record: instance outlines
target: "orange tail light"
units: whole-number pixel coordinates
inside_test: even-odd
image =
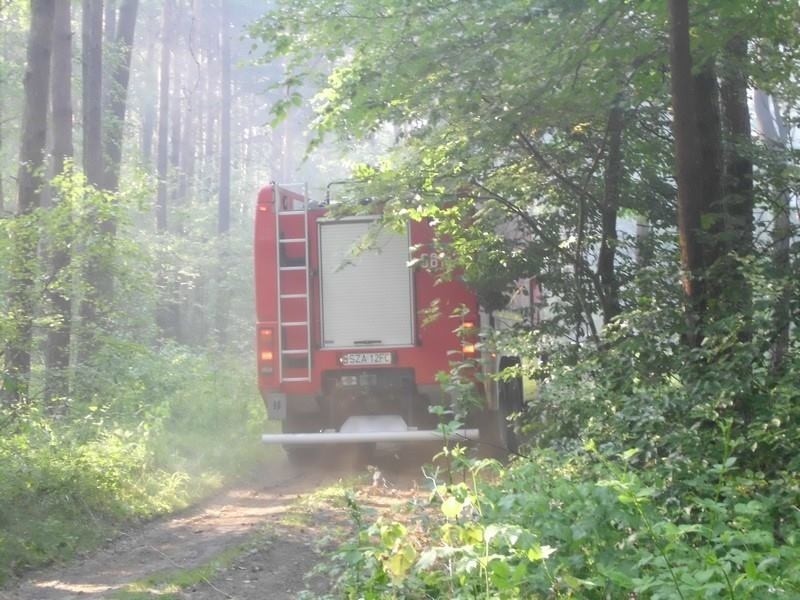
[[[259,329],[258,342],[259,373],[263,375],[271,375],[274,370],[274,332],[272,328],[263,328]]]

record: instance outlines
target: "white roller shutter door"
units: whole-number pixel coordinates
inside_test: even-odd
[[[414,345],[414,327],[411,270],[407,265],[409,258],[409,244],[408,233],[400,234],[390,230],[382,230],[366,249],[360,252],[353,250],[367,235],[375,221],[342,219],[335,221],[324,221],[319,223],[323,348],[367,348]]]

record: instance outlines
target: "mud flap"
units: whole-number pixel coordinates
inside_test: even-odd
[[[266,404],[268,419],[271,420],[278,420],[282,421],[286,419],[287,412],[286,403],[287,395],[282,393],[268,393],[266,396]]]

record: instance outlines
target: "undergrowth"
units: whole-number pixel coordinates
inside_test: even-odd
[[[178,347],[163,347],[157,354],[140,347],[127,347],[124,371],[115,373],[114,385],[103,386],[87,398],[60,401],[58,411],[35,404],[0,414],[0,583],[12,574],[56,560],[62,560],[98,544],[120,526],[181,508],[247,471],[266,455],[258,440],[264,411],[253,387],[247,361],[234,358],[207,357]]]
[[[790,508],[771,495],[771,484],[750,473],[737,473],[731,464],[715,463],[707,473],[696,475],[694,492],[678,497],[658,472],[648,473],[630,468],[635,452],[607,456],[592,448],[565,456],[546,451],[537,452],[507,469],[486,461],[469,463],[474,482],[437,486],[429,504],[410,523],[385,519],[367,523],[355,505],[356,536],[334,553],[331,571],[338,576],[336,598],[597,598],[800,598],[800,546],[797,509],[783,512],[783,521],[776,529],[775,510]],[[797,477],[781,482],[797,489]]]
[[[508,465],[470,458],[463,450],[446,449],[450,473],[440,474],[429,502],[416,508],[416,517],[371,519],[357,502],[350,504],[354,534],[332,554],[328,571],[337,585],[331,597],[356,599],[411,598],[514,599],[518,598],[643,599],[723,599],[800,598],[800,442],[798,435],[800,350],[792,346],[780,373],[771,369],[758,328],[747,338],[728,322],[698,350],[684,347],[676,336],[654,336],[646,321],[654,315],[644,311],[619,320],[603,351],[559,356],[553,351],[547,364],[531,372],[540,378],[535,397],[528,399],[526,426],[530,445]]]

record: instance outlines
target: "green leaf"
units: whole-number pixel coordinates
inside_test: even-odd
[[[532,548],[528,550],[527,555],[528,560],[532,562],[536,562],[545,560],[554,553],[556,552],[556,548],[552,547],[548,545],[540,546],[537,545]]]
[[[622,453],[621,457],[624,462],[628,462],[632,458],[637,455],[640,451],[638,448],[631,448]]]
[[[561,579],[573,590],[577,591],[583,588],[593,588],[599,585],[591,580],[578,578],[568,573],[566,573],[561,575]]]
[[[407,543],[404,543],[399,548],[395,548],[390,556],[381,562],[395,585],[399,585],[405,578],[408,572],[414,563],[417,553],[414,547]]]
[[[463,508],[463,503],[452,496],[448,496],[444,501],[441,508],[442,512],[447,519],[454,519],[460,515]]]

